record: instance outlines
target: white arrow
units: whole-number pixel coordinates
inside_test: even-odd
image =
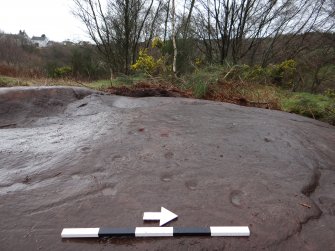
[[[143,219],[145,221],[160,221],[160,226],[162,226],[174,219],[178,217],[178,215],[177,215],[163,207],[161,207],[161,212],[144,212]]]

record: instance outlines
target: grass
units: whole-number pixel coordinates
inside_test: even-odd
[[[129,86],[144,80],[146,79],[146,76],[143,74],[138,74],[129,76],[123,75],[119,76],[111,81],[112,80],[101,80],[95,81],[84,85],[93,89],[99,90],[103,90],[111,87],[124,86],[124,85]]]
[[[109,88],[111,85],[111,81],[109,80],[99,80],[97,81],[96,81],[86,84],[86,86],[92,88],[92,89],[101,90]]]
[[[227,78],[228,75],[231,74],[231,67],[219,66],[211,66],[200,70],[199,70],[192,74],[186,75],[183,80],[182,88],[191,91],[193,97],[198,98],[239,104],[274,109],[280,109],[280,89],[276,86],[253,83],[245,81],[237,76],[238,80]]]
[[[204,69],[198,70],[192,74],[189,74],[184,77],[183,82],[184,82],[181,86],[182,89],[187,90],[191,90],[191,91],[196,98],[205,98],[208,93],[209,89],[217,83],[222,73],[222,67],[216,66],[211,66]]]
[[[28,86],[31,84],[27,81],[26,81],[11,77],[3,76],[0,75],[0,87],[6,87],[23,86]]]
[[[77,82],[71,79],[63,79],[43,78],[19,78],[3,76],[0,75],[0,87],[4,87],[25,86],[74,86],[78,86],[81,85]]]
[[[294,113],[305,116],[320,120],[335,125],[335,97],[329,97],[325,95],[318,94],[304,93],[288,93],[281,99],[282,110],[287,112]]]

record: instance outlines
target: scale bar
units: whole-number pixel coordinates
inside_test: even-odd
[[[64,228],[61,234],[61,238],[88,238],[111,237],[119,237],[123,236],[134,237],[162,237],[185,236],[203,236],[222,237],[226,236],[237,237],[246,237],[250,236],[250,232],[249,227],[245,226],[213,226],[209,227],[151,227],[117,228]]]

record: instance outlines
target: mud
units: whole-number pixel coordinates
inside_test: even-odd
[[[214,102],[179,98],[132,98],[104,95],[80,88],[4,88],[0,89],[0,250],[242,250],[335,250],[335,128],[322,122],[286,113]],[[63,227],[105,227],[156,226],[156,223],[142,223],[143,212],[159,210],[162,205],[180,216],[167,226],[174,226],[249,225],[251,232],[250,238],[188,237],[136,239],[118,238],[86,240],[63,240],[59,237]]]

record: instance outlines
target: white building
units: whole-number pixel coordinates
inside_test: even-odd
[[[46,47],[49,41],[50,40],[46,37],[45,33],[44,35],[43,33],[41,37],[37,37],[33,36],[31,40],[32,43],[34,44],[38,47]]]

